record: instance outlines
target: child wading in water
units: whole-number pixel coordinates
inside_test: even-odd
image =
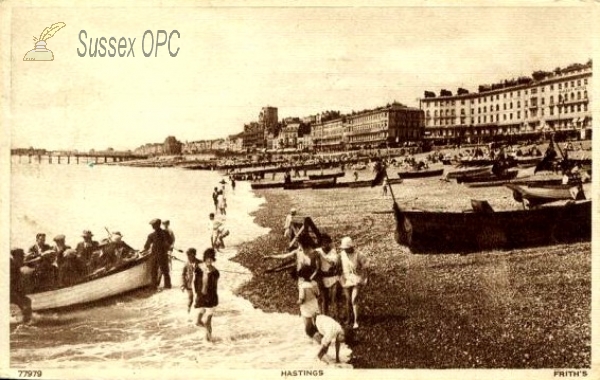
[[[206,337],[207,341],[212,341],[212,318],[215,308],[218,304],[217,284],[220,274],[216,267],[212,266],[216,260],[214,248],[207,248],[203,254],[203,263],[197,266],[194,278],[194,288],[196,295],[195,308],[200,308],[196,325],[206,327]]]
[[[319,291],[316,281],[311,281],[311,277],[313,274],[313,268],[305,266],[301,268],[298,273],[300,280],[298,284],[299,292],[299,298],[297,303],[300,307],[300,313],[304,321],[305,331],[308,336],[312,338],[316,331],[317,331],[313,320],[314,315],[319,311],[319,301],[318,303]]]
[[[181,288],[182,292],[187,289],[188,297],[188,313],[190,313],[191,309],[194,299],[194,291],[193,289],[194,285],[193,281],[196,270],[201,261],[196,258],[196,248],[189,248],[186,252],[187,258],[188,260],[185,265],[183,269],[182,276],[182,283]]]
[[[313,338],[321,347],[318,353],[318,358],[322,360],[332,342],[335,342],[335,359],[336,363],[340,363],[339,356],[340,344],[345,341],[345,334],[341,325],[331,317],[317,313],[312,319],[315,327],[318,332],[314,334]]]

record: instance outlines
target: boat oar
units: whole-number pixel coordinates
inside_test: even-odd
[[[111,241],[112,241],[112,234],[106,226],[104,227],[108,235],[108,240]]]

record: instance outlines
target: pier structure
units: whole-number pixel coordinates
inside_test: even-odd
[[[46,163],[69,164],[73,163],[78,164],[83,163],[87,164],[92,163],[96,164],[115,163],[143,159],[147,159],[148,155],[143,155],[127,152],[91,152],[87,153],[79,152],[29,152],[20,150],[11,152],[11,156],[18,156],[18,163]]]

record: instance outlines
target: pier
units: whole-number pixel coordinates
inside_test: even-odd
[[[95,152],[91,153],[75,152],[45,152],[35,151],[33,152],[17,150],[13,150],[10,155],[18,158],[18,163],[46,163],[69,164],[92,163],[97,164],[122,162],[141,159],[148,159],[147,155],[134,154],[129,152]]]

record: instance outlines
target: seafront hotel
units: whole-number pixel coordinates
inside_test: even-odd
[[[476,94],[460,88],[455,96],[448,90],[441,90],[439,97],[432,92],[426,90],[424,98],[420,99],[420,107],[425,113],[425,129],[423,138],[438,144],[454,143],[459,141],[466,142],[513,141],[539,137],[553,130],[560,137],[591,139],[592,125],[591,92],[592,60],[584,64],[573,64],[563,69],[558,68],[551,72],[535,71],[531,77],[522,77],[490,85],[480,85]]]
[[[591,85],[592,75],[592,60],[584,64],[577,63],[550,71],[534,71],[531,76],[524,76],[488,85],[479,85],[476,93],[460,87],[455,94],[445,89],[440,90],[439,95],[426,89],[416,108],[395,101],[384,106],[343,114],[338,111],[325,111],[319,114],[302,117],[286,117],[279,119],[277,107],[266,106],[262,108],[257,120],[244,124],[242,132],[225,138],[190,142],[182,145],[182,153],[225,151],[237,152],[261,150],[268,152],[286,152],[291,153],[299,151],[334,152],[360,148],[376,148],[395,147],[422,142],[440,145],[466,143],[515,142],[548,138],[553,132],[558,139],[591,139],[592,129]],[[145,146],[136,149],[136,154],[162,154],[163,144],[146,144],[161,151],[154,151]]]

